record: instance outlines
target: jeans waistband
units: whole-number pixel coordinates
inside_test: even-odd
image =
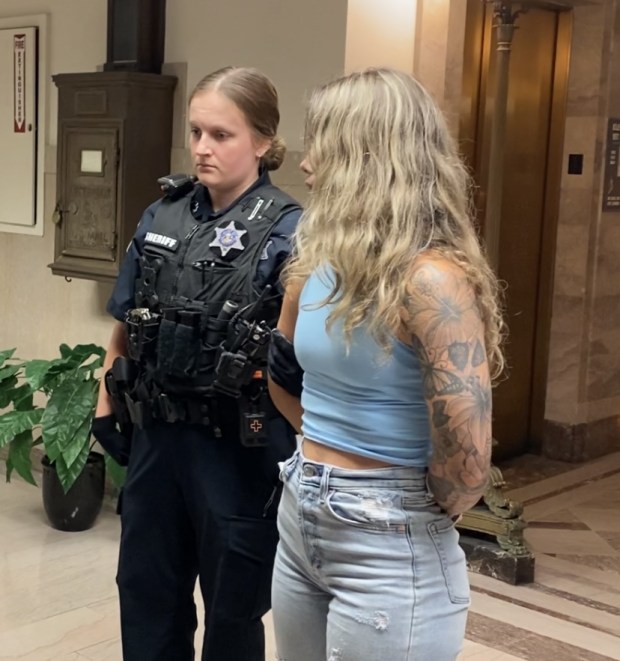
[[[426,490],[427,467],[408,467],[400,466],[365,469],[351,469],[343,468],[310,460],[304,457],[300,449],[295,452],[291,459],[288,467],[291,473],[298,470],[300,481],[305,484],[324,485],[328,483],[334,488],[375,487],[387,487],[395,489],[415,489]]]

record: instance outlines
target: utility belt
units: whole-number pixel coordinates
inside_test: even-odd
[[[119,356],[105,376],[106,389],[110,395],[115,416],[121,422],[130,422],[142,429],[147,429],[159,422],[204,425],[208,434],[216,438],[236,436],[246,447],[262,447],[268,443],[267,419],[274,410],[268,394],[267,383],[262,372],[256,372],[250,384],[235,398],[229,397],[215,391],[198,396],[194,393],[174,394],[164,393],[157,384],[148,382],[141,377],[139,368],[133,361]]]
[[[139,383],[133,393],[125,393],[125,402],[131,422],[141,429],[145,429],[159,422],[173,423],[180,422],[203,425],[209,428],[215,436],[221,436],[215,417],[216,409],[213,399],[205,397],[190,399],[186,398],[182,399],[163,392],[148,389],[144,383]]]

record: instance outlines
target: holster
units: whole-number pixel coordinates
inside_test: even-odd
[[[112,367],[108,370],[104,376],[104,381],[106,390],[110,397],[113,411],[117,420],[120,425],[124,425],[130,422],[129,410],[126,404],[126,394],[132,390],[136,381],[137,373],[137,369],[135,363],[123,356],[119,356],[114,361]]]

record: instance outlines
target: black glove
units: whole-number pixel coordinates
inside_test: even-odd
[[[271,334],[271,341],[269,346],[268,361],[268,370],[272,380],[290,394],[295,397],[300,398],[303,388],[303,379],[304,371],[297,360],[294,350],[293,343],[288,340],[278,329],[274,329]]]
[[[92,424],[92,434],[104,449],[119,465],[124,466],[128,465],[131,446],[131,441],[133,429],[133,425],[125,425],[119,430],[115,416],[112,414],[94,418]]]

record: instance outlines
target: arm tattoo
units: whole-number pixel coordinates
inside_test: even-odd
[[[414,274],[411,298],[410,323],[414,335],[413,344],[419,358],[425,397],[428,402],[433,443],[433,456],[429,471],[429,483],[439,503],[447,510],[472,507],[484,488],[488,475],[491,451],[491,388],[484,342],[484,330],[473,292],[462,271],[453,264],[431,260],[421,264]]]
[[[484,348],[478,339],[474,348],[474,353],[472,357],[472,364],[475,368],[481,365],[486,361],[486,354]]]

